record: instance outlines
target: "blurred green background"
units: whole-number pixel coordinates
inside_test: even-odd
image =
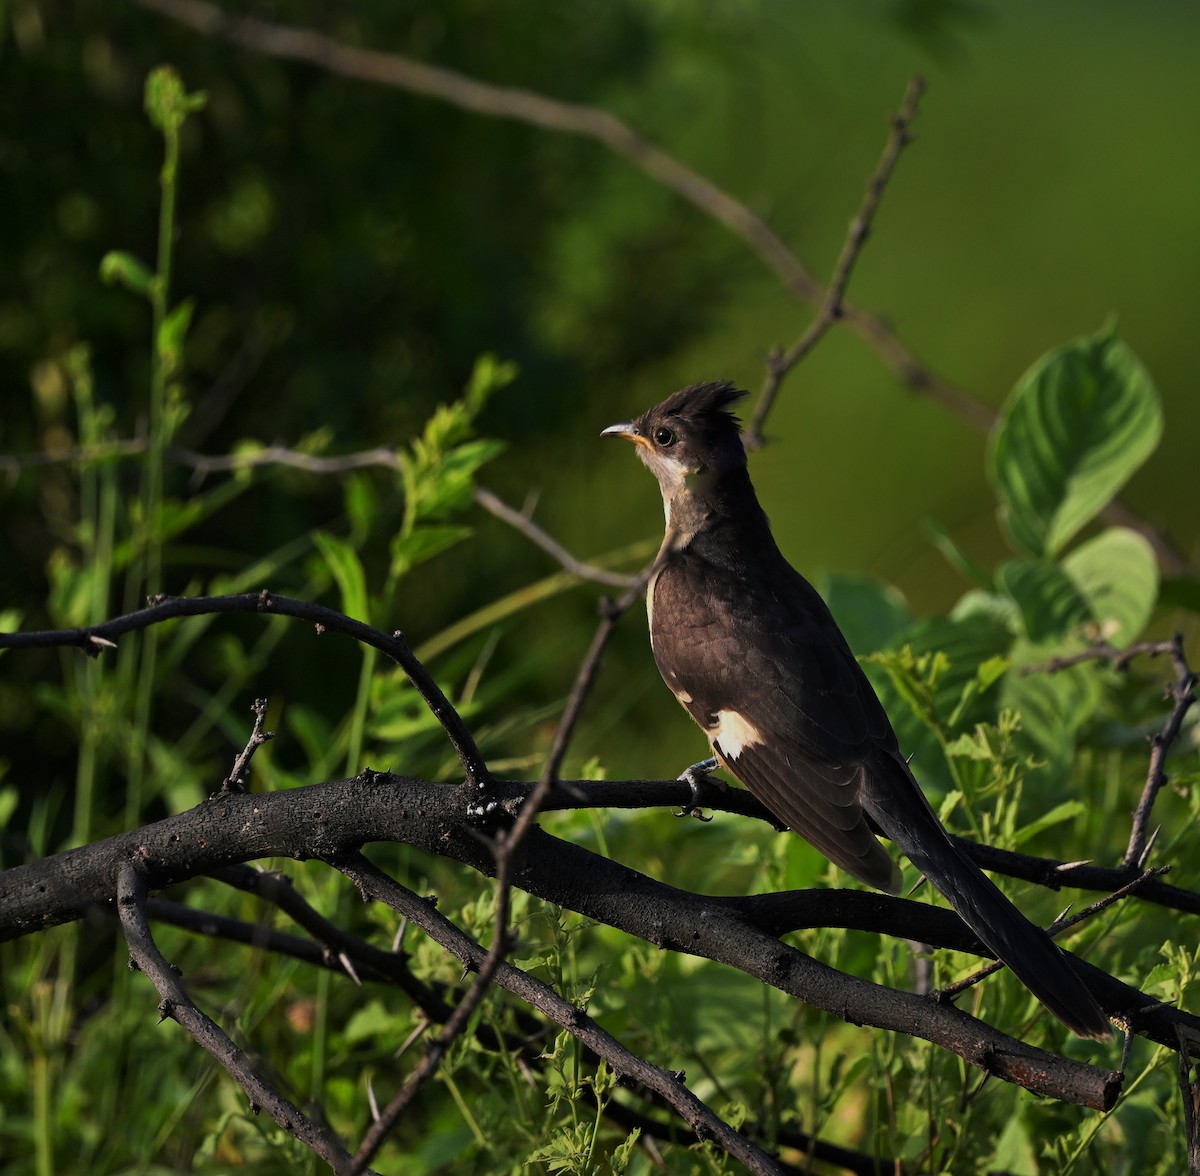
[[[98,279],[99,260],[114,248],[154,260],[163,141],[142,111],[146,75],[167,62],[209,103],[184,126],[172,299],[195,298],[182,381],[191,410],[174,443],[219,456],[248,439],[340,453],[408,445],[438,405],[457,399],[483,353],[517,364],[517,378],[492,396],[475,427],[508,447],[478,477],[586,559],[659,542],[659,492],[629,450],[597,436],[685,383],[727,377],[757,391],[770,348],[797,339],[811,317],[735,238],[600,146],[251,53],[127,4],[12,0],[0,8],[0,455],[66,452],[81,436],[70,356],[88,344],[97,406],[90,423],[113,439],[145,435],[150,353],[146,302]],[[853,278],[851,299],[885,316],[924,364],[993,408],[1039,355],[1118,316],[1120,333],[1158,381],[1167,435],[1122,497],[1198,565],[1193,317],[1200,286],[1200,9],[1184,3],[797,2],[610,0],[315,5],[298,1],[255,6],[255,14],[557,98],[609,109],[763,214],[820,278],[829,274],[912,73],[929,79],[919,118]],[[5,654],[0,682],[0,796],[6,864],[191,805],[223,778],[249,727],[249,699],[267,693],[279,737],[255,758],[256,786],[281,787],[371,766],[454,777],[440,734],[400,682],[343,645],[253,617],[163,629],[153,673],[128,639],[117,657],[88,664],[73,651]],[[477,533],[384,589],[405,500],[394,472],[330,478],[277,468],[248,475],[229,502],[165,542],[162,586],[171,593],[212,591],[231,578],[344,606],[317,530],[343,541],[364,563],[374,623],[443,648],[430,664],[466,711],[492,762],[515,775],[535,775],[597,614],[595,585],[565,586],[526,609],[558,567],[524,538],[477,508],[464,516]],[[923,536],[923,520],[936,520],[986,569],[1007,557],[984,470],[985,436],[903,388],[866,343],[837,328],[790,378],[751,468],[783,549],[811,579],[851,572],[897,586],[915,615],[942,615],[969,586]],[[125,1125],[138,1088],[188,1107],[190,1050],[168,1084],[146,1068],[146,989],[128,976],[108,925],[42,935],[12,949],[13,1025],[6,1090],[28,1090],[22,1058],[72,1059],[82,1102],[106,1101],[94,1122],[66,1098],[39,1138],[76,1130],[119,1171],[126,1141],[135,1158],[192,1146],[171,1117]],[[97,510],[87,487],[120,486],[119,536],[134,534],[143,463],[130,459],[92,465],[0,465],[0,612],[16,610],[22,629],[65,623],[79,613]],[[798,841],[727,818],[705,827],[655,814],[547,817],[545,823],[679,885],[728,892],[813,883],[825,865]],[[633,1021],[669,1028],[680,1057],[699,1047],[693,1017],[726,1035],[759,1008],[764,1055],[742,1062],[749,1088],[774,1074],[781,1022],[796,1028],[795,1085],[815,1080],[826,1019],[718,970],[643,949],[598,1001],[628,1000]],[[565,768],[621,776],[674,776],[705,744],[657,678],[637,610],[623,620]],[[1137,680],[1095,724],[1099,733],[1077,764],[1089,803],[1068,839],[1106,853],[1144,771],[1141,723],[1161,722],[1161,689]],[[328,1041],[347,1122],[360,1114],[364,1041],[390,1083],[395,1026],[340,1035],[358,997],[337,990],[315,1034],[284,976],[296,1031],[275,1052],[311,1069],[313,1097],[321,1096]],[[271,966],[245,989],[199,940],[168,948],[251,1022],[280,1002]],[[805,944],[828,962],[906,985],[906,958],[824,931]],[[395,848],[388,859],[415,886],[469,903],[479,882]],[[167,499],[212,503],[228,477],[167,465]],[[393,930],[312,869],[300,872],[326,910]],[[1168,935],[1149,919],[1118,939],[1139,978]],[[1085,1129],[1069,1108],[1026,1102],[1044,1140]],[[104,568],[100,616],[122,612],[145,585]],[[741,994],[737,1002],[678,1000],[654,972]],[[420,1146],[459,1146],[457,1112],[442,1106]],[[1060,799],[1054,771],[1032,775],[1026,818]],[[500,600],[506,615],[450,642],[449,627]],[[1175,836],[1187,835],[1186,802],[1168,792],[1157,810]],[[928,1079],[947,1098],[961,1077],[948,1057]],[[35,1138],[22,1103],[4,1128],[13,1139]],[[458,971],[425,943],[425,964],[454,984]],[[1157,1114],[1159,1094],[1148,1090],[1125,1114]],[[1025,909],[1048,920],[1057,898],[1040,894]],[[215,1083],[212,1105],[239,1106],[229,1083]],[[491,915],[481,899],[471,930],[486,935]],[[860,1049],[863,1036],[834,1024],[836,1040]],[[303,973],[324,1011],[331,987]],[[1161,609],[1159,630],[1195,620]],[[605,956],[605,930],[578,950]],[[75,1013],[103,1007],[84,1034]]]
[[[134,436],[145,414],[147,312],[138,301],[97,281],[98,260],[113,247],[152,257],[161,144],[141,112],[142,81],[152,66],[169,61],[210,103],[185,129],[174,290],[198,304],[186,358],[192,412],[178,443],[219,454],[246,437],[291,444],[323,428],[331,453],[406,442],[437,403],[455,396],[482,351],[519,363],[520,377],[490,403],[479,429],[509,444],[482,480],[517,504],[536,493],[538,520],[584,558],[658,535],[657,490],[627,452],[596,435],[685,382],[726,376],[756,390],[768,348],[795,339],[809,316],[738,241],[594,143],[466,113],[436,102],[243,51],[131,6],[18,1],[5,6],[0,269],[0,452],[20,453],[70,444],[75,428],[61,362],[75,341],[91,344],[98,398],[112,406],[114,436]],[[272,5],[261,13],[512,85],[609,108],[763,213],[820,277],[828,273],[911,73],[930,79],[912,145],[901,161],[850,290],[855,302],[883,313],[925,364],[993,407],[1037,355],[1118,315],[1122,333],[1159,382],[1169,429],[1159,453],[1127,489],[1126,500],[1192,557],[1197,553],[1193,307],[1200,282],[1200,73],[1194,68],[1200,12],[1182,3],[806,3],[596,3]],[[920,533],[922,519],[936,518],[986,567],[1003,554],[983,469],[984,437],[901,387],[862,340],[835,331],[791,379],[752,468],[783,548],[808,575],[857,570],[898,585],[917,613],[946,608],[966,587]],[[700,745],[652,673],[640,618],[627,619],[574,760],[601,752],[612,773],[670,773]],[[178,592],[313,527],[346,527],[338,480],[287,474],[269,478],[167,552],[166,589]],[[424,567],[387,618],[419,643],[472,609],[554,570],[526,541],[478,511],[479,538]],[[31,470],[4,479],[0,599],[37,624],[52,550],[69,540],[69,474]],[[494,663],[523,666],[522,687],[534,704],[561,698],[591,627],[597,592],[585,585],[507,624]],[[331,669],[284,648],[277,655],[293,696],[322,695]],[[55,747],[53,731],[5,752],[17,761]],[[193,490],[187,471],[170,471],[174,493]],[[379,495],[396,497],[392,478],[379,476]],[[544,725],[523,746],[535,755]]]

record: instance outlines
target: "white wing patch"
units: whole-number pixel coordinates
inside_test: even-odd
[[[714,744],[719,743],[721,754],[728,759],[736,759],[745,748],[766,742],[765,737],[757,727],[738,712],[731,710],[722,710],[717,712],[717,725],[708,731],[710,742]]]

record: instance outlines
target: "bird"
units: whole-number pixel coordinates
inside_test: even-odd
[[[665,536],[646,587],[651,650],[663,680],[708,738],[713,755],[680,776],[691,784],[692,802],[683,815],[698,808],[700,778],[719,767],[737,779],[777,818],[843,870],[872,888],[899,893],[901,872],[876,835],[875,828],[902,851],[992,953],[1005,964],[1053,1015],[1081,1037],[1103,1040],[1111,1036],[1107,1018],[1075,969],[1043,929],[1028,921],[946,832],[915,778],[882,704],[820,594],[781,554],[750,479],[740,425],[732,406],[746,393],[727,380],[684,387],[638,417],[603,429],[602,435],[627,439],[658,482],[664,503]]]

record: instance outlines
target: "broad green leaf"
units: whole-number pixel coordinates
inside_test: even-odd
[[[368,620],[368,606],[365,575],[360,559],[352,547],[343,540],[325,532],[315,531],[312,535],[313,541],[325,560],[340,590],[343,610],[350,617],[364,621]]]
[[[149,296],[153,276],[146,265],[130,253],[123,251],[110,251],[103,256],[99,268],[99,277],[107,284],[119,283],[131,292],[143,296]]]
[[[853,650],[862,654],[884,648],[898,633],[909,625],[912,619],[908,611],[902,594],[895,588],[864,575],[838,573],[827,576],[821,586],[823,596]]]
[[[950,611],[949,618],[953,621],[967,621],[978,618],[1002,625],[1017,637],[1023,630],[1019,607],[1010,596],[997,592],[972,589],[963,594]]]
[[[1154,450],[1162,431],[1162,408],[1150,377],[1131,350],[1109,328],[1097,335],[1072,342],[1041,359],[1018,382],[997,423],[988,448],[988,472],[999,496],[1001,520],[1014,542],[1033,555],[1054,555],[1116,495],[1130,476]]]
[[[1127,528],[1110,528],[1068,554],[1061,565],[1085,601],[1102,638],[1120,646],[1135,640],[1147,623],[1158,599],[1159,573],[1153,549],[1143,536]]]
[[[1032,641],[1042,641],[1066,635],[1083,623],[1090,615],[1087,604],[1076,583],[1060,565],[1039,561],[1013,561],[1000,566],[996,577],[998,586],[1017,603],[1025,635]]]

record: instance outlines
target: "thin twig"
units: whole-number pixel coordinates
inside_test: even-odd
[[[133,861],[128,861],[119,869],[117,891],[118,911],[130,953],[131,965],[151,979],[161,998],[159,1009],[162,1018],[174,1020],[232,1076],[245,1091],[254,1112],[265,1110],[279,1126],[323,1159],[339,1174],[349,1172],[349,1155],[328,1129],[310,1119],[268,1083],[250,1064],[246,1056],[215,1022],[200,1011],[188,995],[175,970],[160,953],[154,942],[145,912],[148,895],[146,871]]]
[[[788,373],[808,355],[834,324],[843,319],[847,287],[860,254],[870,234],[876,212],[902,152],[912,140],[910,128],[918,112],[918,105],[926,83],[920,76],[914,76],[909,82],[901,107],[892,120],[891,131],[878,164],[868,184],[858,211],[852,220],[829,284],[821,301],[818,313],[798,341],[787,352],[775,352],[768,358],[766,382],[745,432],[745,444],[752,449],[761,446],[764,440],[762,428]]]
[[[628,588],[636,582],[636,577],[608,571],[583,562],[577,559],[541,528],[536,525],[530,517],[506,504],[490,490],[477,486],[474,491],[474,500],[486,510],[525,536],[553,558],[568,572],[582,579],[619,588]]]
[[[1174,700],[1172,709],[1162,729],[1152,737],[1150,757],[1146,782],[1133,815],[1130,837],[1125,855],[1121,864],[1125,869],[1137,869],[1142,867],[1149,854],[1153,838],[1147,839],[1151,813],[1158,794],[1168,781],[1164,766],[1170,747],[1181,731],[1184,718],[1194,702],[1197,676],[1187,663],[1180,633],[1172,637],[1172,660],[1177,676],[1176,681],[1167,688],[1168,696]]]
[[[216,472],[238,472],[275,466],[282,466],[321,476],[331,476],[371,468],[400,469],[400,460],[394,448],[378,447],[332,456],[310,454],[278,444],[249,451],[222,455],[208,455],[177,447],[169,447],[163,452],[166,460],[193,470],[197,482]],[[635,580],[634,576],[614,572],[578,559],[524,513],[511,507],[491,491],[477,485],[473,495],[476,503],[523,535],[557,561],[564,570],[580,579],[619,588],[628,588]],[[0,473],[16,474],[24,469],[61,464],[82,465],[118,457],[138,457],[148,453],[149,442],[144,439],[130,439],[50,451],[0,455]]]
[[[263,698],[254,699],[251,710],[255,716],[251,734],[245,746],[236,758],[231,772],[222,783],[220,792],[246,792],[246,774],[255,751],[264,744],[274,738],[274,732],[266,732],[264,728],[268,705],[268,700]]]
[[[1145,871],[1135,878],[1111,893],[1073,914],[1060,916],[1046,929],[1051,938],[1056,938],[1067,930],[1087,920],[1138,890],[1152,879],[1169,872],[1170,867],[1156,867]],[[938,1000],[948,1000],[999,971],[1006,966],[1001,960],[995,960],[955,982],[938,989],[934,994]]]
[[[1165,771],[1165,762],[1171,746],[1180,734],[1184,720],[1194,702],[1198,678],[1188,663],[1181,633],[1175,633],[1169,640],[1134,643],[1121,649],[1100,641],[1084,650],[1023,668],[1022,673],[1054,673],[1087,661],[1100,660],[1111,662],[1115,669],[1125,672],[1133,659],[1139,656],[1170,656],[1176,677],[1175,681],[1166,687],[1166,695],[1173,700],[1173,706],[1163,726],[1151,739],[1151,748],[1146,781],[1132,816],[1130,838],[1119,868],[1127,871],[1143,869],[1154,839],[1149,834],[1150,818],[1157,796],[1169,779]]]

